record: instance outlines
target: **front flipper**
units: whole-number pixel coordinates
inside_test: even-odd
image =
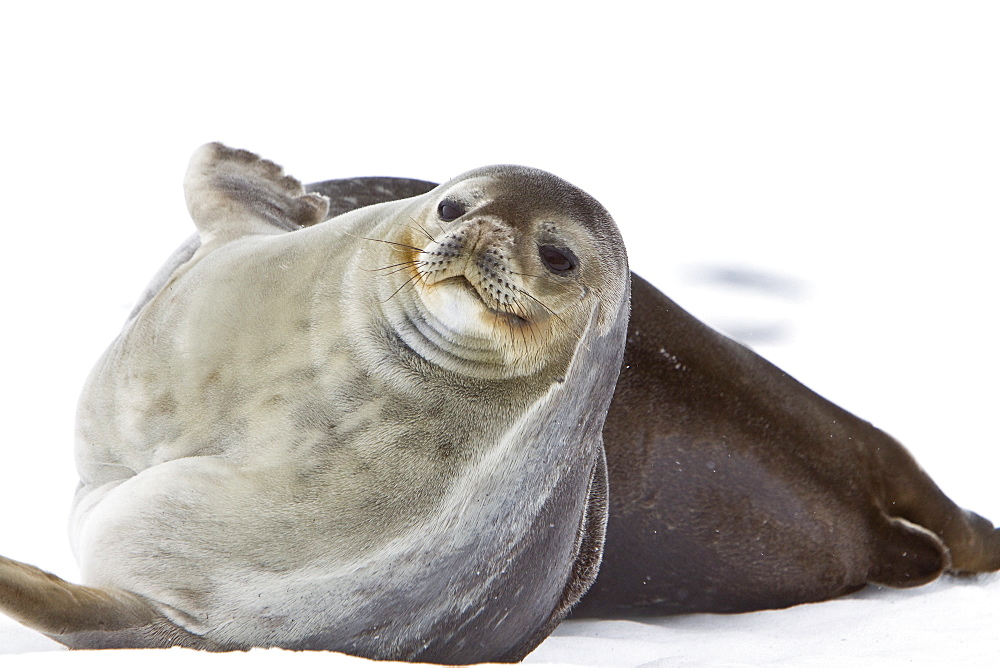
[[[70,648],[80,649],[127,648],[183,646],[209,650],[222,649],[200,637],[186,631],[170,621],[146,599],[130,592],[112,588],[95,588],[72,584],[30,565],[0,557],[0,612]]]
[[[557,606],[545,624],[541,625],[525,645],[506,658],[519,661],[518,656],[522,657],[531,651],[547,638],[587,592],[597,577],[603,554],[608,518],[609,485],[606,458],[602,447],[592,472],[588,489],[586,507],[578,529],[577,541],[572,569]]]
[[[307,194],[299,181],[283,173],[281,167],[248,151],[229,148],[219,143],[210,143],[199,148],[192,156],[184,183],[185,195],[189,211],[199,232],[203,246],[218,240],[223,242],[253,234],[271,234],[291,231],[323,221],[328,211],[328,201],[324,196],[313,193]]]

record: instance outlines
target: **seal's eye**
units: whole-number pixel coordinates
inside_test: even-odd
[[[556,274],[565,274],[573,270],[577,267],[578,263],[576,256],[570,250],[547,245],[539,247],[539,253],[542,260],[546,267],[552,272]]]
[[[441,219],[447,222],[455,220],[465,213],[465,209],[463,205],[452,200],[445,199],[441,201],[438,206],[438,214]]]

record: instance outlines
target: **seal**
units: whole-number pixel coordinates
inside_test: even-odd
[[[1000,532],[988,521],[953,504],[896,439],[819,396],[747,348],[704,325],[640,277],[632,275],[633,312],[623,366],[604,432],[610,479],[610,514],[605,556],[597,581],[573,614],[601,616],[695,612],[737,612],[784,607],[836,597],[875,583],[898,588],[927,584],[943,572],[974,573],[1000,569]]]
[[[371,658],[456,663],[519,660],[545,637],[594,580],[600,558],[606,515],[606,473],[600,436],[624,347],[629,298],[627,256],[611,216],[590,196],[550,174],[525,167],[499,166],[471,171],[419,198],[365,207],[323,224],[328,201],[251,153],[210,144],[195,152],[185,182],[186,199],[199,236],[173,256],[86,382],[78,413],[77,458],[81,481],[71,519],[71,536],[85,585],[73,585],[11,559],[0,562],[0,603],[4,612],[72,648],[184,646],[212,650],[270,647],[336,650]]]
[[[572,614],[580,617],[701,612],[736,612],[783,607],[837,597],[872,583],[903,587],[925,584],[944,572],[973,573],[1000,570],[1000,532],[987,520],[952,503],[897,440],[814,393],[747,348],[700,322],[639,276],[632,274],[632,313],[622,369],[605,426],[604,442],[610,475],[610,510],[603,562],[596,582]],[[307,186],[341,203],[416,196],[435,187],[433,182],[375,178],[328,181]]]

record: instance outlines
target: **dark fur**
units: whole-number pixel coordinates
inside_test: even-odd
[[[926,584],[944,571],[976,572],[1000,570],[1000,532],[986,519],[956,506],[921,469],[905,449],[887,434],[820,397],[756,354],[700,322],[633,273],[632,310],[623,368],[603,433],[610,478],[610,516],[603,561],[597,581],[573,613],[578,615],[663,614],[693,612],[733,612],[782,607],[839,596],[873,582],[899,587]],[[325,181],[306,187],[343,203],[348,196],[375,204],[379,197],[402,198],[424,194],[436,185],[428,181],[382,178]]]

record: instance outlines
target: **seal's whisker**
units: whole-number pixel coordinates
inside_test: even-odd
[[[394,297],[404,288],[409,287],[413,288],[415,284],[422,281],[422,275],[418,273],[409,278],[384,300],[380,303],[386,303]]]
[[[541,330],[535,319],[528,319],[528,327],[533,347],[537,349],[543,345],[543,339]],[[559,321],[564,322],[563,318],[557,313],[527,291],[521,288],[517,288],[518,292],[541,306]]]
[[[425,266],[428,262],[418,259],[413,259],[407,261],[393,264],[378,268],[363,269],[367,272],[378,272],[392,269],[392,271],[385,275],[390,275],[402,269],[409,267],[416,267]]]
[[[519,292],[527,297],[539,305],[547,311],[553,316],[562,322],[564,322],[563,318],[560,315],[550,308],[543,302],[532,295],[528,292],[521,288],[517,288]]]
[[[531,341],[535,349],[539,349],[542,345],[540,329],[538,325],[535,321],[531,321],[528,327],[531,337]]]
[[[405,265],[407,266],[402,266],[391,271],[386,272],[383,276],[389,276],[399,272],[404,271],[412,266],[417,266],[417,274],[421,277],[421,281],[425,279],[426,275],[424,272],[420,271],[420,267],[417,265]]]
[[[511,328],[512,336],[512,340],[516,333],[520,338],[520,345],[516,347],[519,350],[522,357],[528,353],[528,341],[525,332],[526,326],[518,327]]]
[[[399,248],[403,248],[423,253],[424,249],[406,244],[398,242],[372,238],[366,237],[361,237],[361,238],[369,241],[373,241],[388,244]]]
[[[527,320],[523,316],[497,295],[491,295],[493,315],[493,328],[496,332],[498,328],[506,331],[509,340],[507,343],[511,350],[518,351],[523,350],[523,346],[518,345],[516,338],[515,330],[519,328],[510,324],[511,316]]]
[[[513,305],[516,307],[515,314],[522,318],[527,323],[526,326],[518,328],[520,332],[523,344],[522,349],[525,351],[529,350],[529,342],[524,330],[531,334],[531,344],[538,344],[535,335],[535,324],[532,319],[528,317],[528,312],[524,305],[519,302],[517,298],[512,295],[510,298]],[[527,294],[523,290],[517,289],[521,292]],[[521,313],[516,313],[518,309]]]
[[[395,247],[407,249],[422,253],[425,249],[398,242],[356,235],[347,232],[349,235],[359,239],[376,242],[387,244]]]
[[[530,350],[528,334],[531,334],[530,340],[533,344],[535,341],[533,329],[533,324],[529,322],[527,327],[518,328],[522,341],[522,350],[526,353]]]
[[[435,238],[422,226],[417,222],[415,218],[410,217],[411,222],[429,241],[434,242]]]
[[[446,229],[445,228],[441,223],[441,221],[435,218],[432,218],[432,219],[442,234],[446,233]]]
[[[528,312],[524,305],[521,304],[515,296],[511,295],[510,300],[513,306],[515,307],[514,314],[529,322],[530,320]]]
[[[514,332],[512,327],[502,327],[502,312],[496,311],[493,318],[493,328],[494,332],[505,330],[509,341],[507,344],[513,351],[518,349],[515,338]]]

